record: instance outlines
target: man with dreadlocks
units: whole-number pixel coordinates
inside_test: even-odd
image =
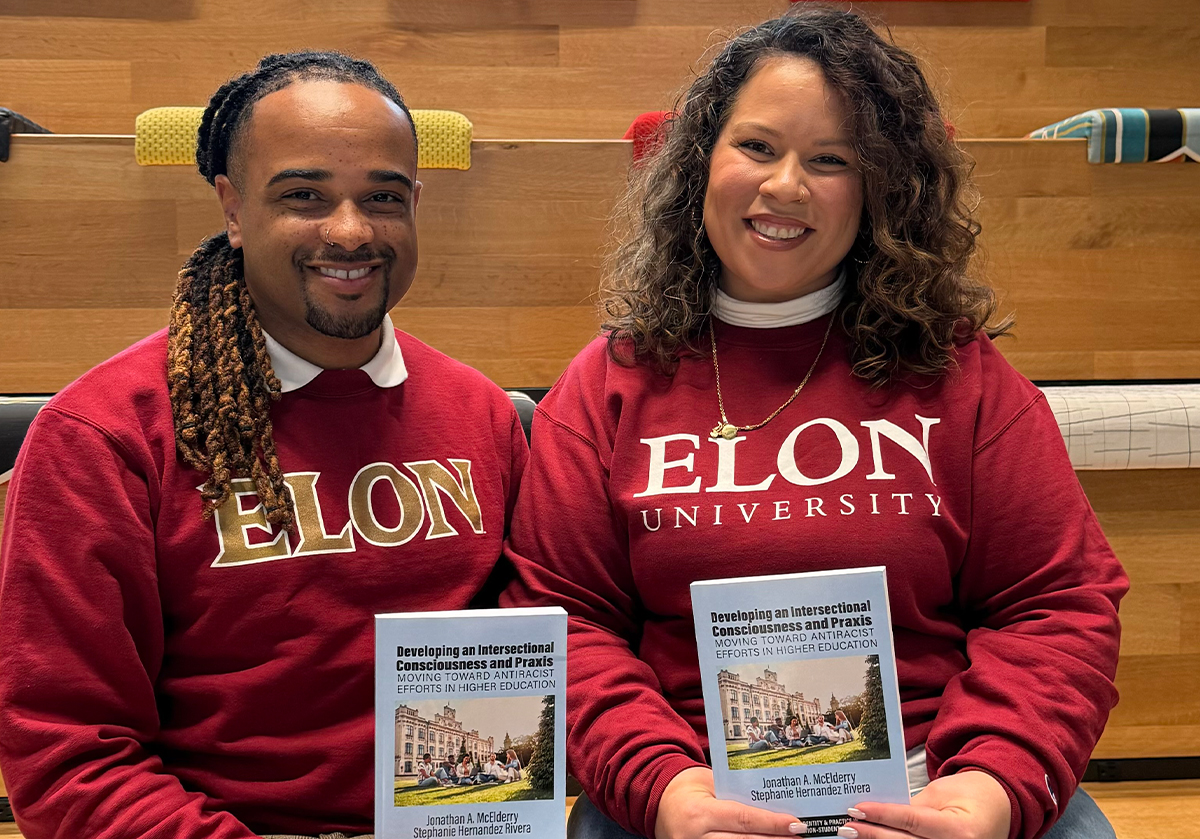
[[[462,608],[486,600],[528,448],[508,397],[480,375],[393,328],[387,313],[409,288],[416,266],[416,134],[401,96],[370,64],[330,52],[270,56],[212,96],[200,130],[197,160],[223,208],[226,231],[201,244],[181,271],[169,326],[84,375],[52,400],[32,426],[13,477],[0,557],[0,757],[17,819],[28,838],[248,839],[257,835],[367,834],[373,823],[373,614],[382,612]]]

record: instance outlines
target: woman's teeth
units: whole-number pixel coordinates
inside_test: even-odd
[[[796,238],[806,232],[809,228],[805,227],[779,227],[767,224],[751,219],[750,223],[753,229],[759,234],[769,238],[780,240],[787,240]]]

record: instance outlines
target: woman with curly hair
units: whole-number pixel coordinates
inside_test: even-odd
[[[1105,817],[1076,786],[1112,706],[1119,635],[1117,604],[1128,584],[1071,469],[1057,424],[1039,391],[1009,366],[990,341],[1009,324],[994,321],[995,297],[972,276],[977,233],[966,155],[948,138],[942,114],[913,57],[851,14],[822,8],[796,8],[734,38],[682,96],[660,150],[636,176],[618,211],[619,229],[605,288],[606,331],[576,359],[537,410],[532,465],[526,473],[508,545],[518,576],[505,596],[507,604],[562,604],[570,613],[568,758],[586,793],[572,810],[571,838],[782,836],[805,832],[800,819],[714,798],[688,584],[696,580],[886,564],[913,799],[909,806],[862,800],[838,835],[850,837],[1111,837]]]

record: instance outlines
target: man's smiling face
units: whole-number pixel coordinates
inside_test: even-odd
[[[259,100],[230,152],[230,177],[218,176],[217,186],[232,244],[243,249],[246,282],[262,327],[291,351],[322,366],[360,366],[378,350],[380,322],[411,286],[417,263],[415,211],[421,185],[416,181],[416,148],[411,125],[402,109],[381,94],[361,85],[323,80],[298,81]]]

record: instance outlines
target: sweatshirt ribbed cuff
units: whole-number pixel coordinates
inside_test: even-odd
[[[697,761],[687,755],[678,754],[665,757],[655,763],[647,770],[652,779],[646,801],[644,820],[639,824],[634,813],[630,813],[632,827],[643,836],[654,839],[654,830],[661,797],[666,788],[674,778],[684,770],[698,766],[708,768],[706,764]]]
[[[1042,835],[1057,818],[1074,789],[1051,791],[1057,784],[1045,767],[1035,756],[1024,750],[998,738],[973,741],[968,747],[942,764],[936,773],[941,777],[969,769],[984,771],[999,782],[1009,797],[1012,810],[1009,839],[1033,839]]]
[[[1010,828],[1007,839],[1017,839],[1022,824],[1021,819],[1021,813],[1017,797],[1013,789],[1005,780],[986,768],[975,766],[967,765],[962,767],[957,771],[978,771],[987,774],[999,783],[1009,799],[1010,809]]]

